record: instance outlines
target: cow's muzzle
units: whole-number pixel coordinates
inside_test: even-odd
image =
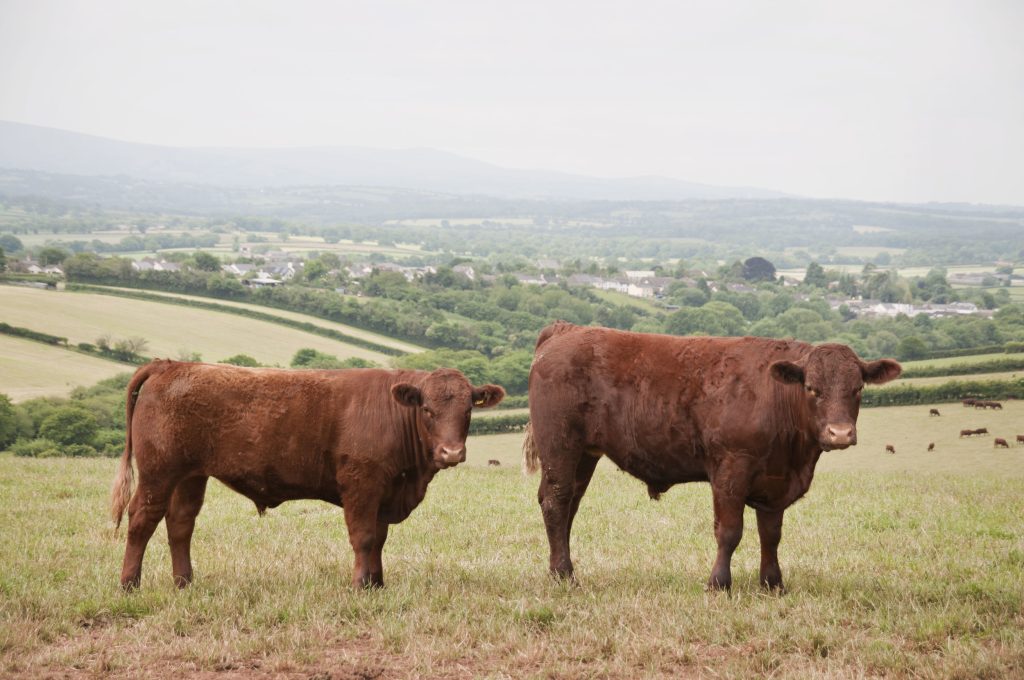
[[[840,449],[844,449],[854,445],[857,443],[856,429],[854,425],[850,424],[829,423],[825,428],[821,438],[822,447],[826,450]]]
[[[436,452],[435,457],[438,463],[443,467],[451,467],[465,461],[466,457],[466,448],[464,444],[457,446],[440,446]]]

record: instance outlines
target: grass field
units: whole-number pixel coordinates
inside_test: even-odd
[[[362,329],[304,314],[260,305],[198,296],[147,290],[145,294],[190,300],[194,300],[261,312],[284,318],[310,323],[326,328],[330,328],[350,336],[364,339],[383,346],[390,347],[411,353],[418,353],[426,350],[427,348]],[[137,289],[115,287],[114,290],[125,290],[137,293]],[[361,300],[365,298],[352,298]]]
[[[975,355],[906,361],[900,362],[904,369],[937,366],[949,366],[957,364],[971,364],[1009,358],[1019,357],[1020,355],[1000,353],[979,354]]]
[[[241,353],[251,355],[262,363],[287,366],[295,352],[300,348],[309,347],[343,358],[355,356],[387,365],[390,359],[387,355],[264,321],[199,309],[92,294],[42,290],[12,286],[0,286],[0,319],[10,324],[65,337],[72,343],[95,341],[102,334],[111,334],[117,339],[139,336],[148,340],[147,355],[176,358],[184,352],[199,352],[205,360],[216,361]]]
[[[640,482],[600,465],[574,527],[574,552],[581,586],[571,588],[546,577],[547,546],[536,496],[537,478],[519,475],[518,435],[470,438],[470,464],[438,474],[423,504],[407,521],[393,528],[385,552],[386,589],[359,593],[348,588],[352,559],[340,509],[314,502],[289,502],[260,519],[249,501],[213,482],[192,545],[198,580],[183,593],[173,589],[163,528],[149,545],[141,591],[123,595],[116,585],[124,543],[106,524],[106,498],[116,461],[0,459],[0,648],[0,675],[11,676],[223,677],[350,678],[478,677],[1021,678],[1024,668],[1024,447],[995,453],[982,442],[949,442],[935,433],[963,418],[999,418],[1019,425],[1024,410],[1016,403],[1004,413],[953,413],[928,420],[926,406],[863,411],[860,447],[824,455],[809,495],[788,511],[780,556],[789,591],[782,596],[764,594],[757,585],[758,549],[752,511],[734,561],[732,596],[703,592],[714,553],[710,491],[701,483],[675,487],[659,502],[649,501]],[[931,456],[880,453],[875,444],[902,429],[942,440],[943,446]],[[481,467],[489,456],[509,462],[498,469]]]
[[[42,396],[65,396],[76,386],[90,386],[99,381],[117,374],[135,370],[132,366],[89,356],[28,340],[0,334],[0,391],[16,402]]]

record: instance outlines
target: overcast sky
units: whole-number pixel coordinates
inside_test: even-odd
[[[55,127],[131,141],[177,146],[282,146],[349,145],[392,148],[433,147],[509,167],[536,168],[603,176],[656,174],[710,184],[764,187],[810,196],[885,200],[1024,203],[1024,2],[1019,0],[779,1],[646,2],[476,1],[201,2],[0,0],[0,119]]]

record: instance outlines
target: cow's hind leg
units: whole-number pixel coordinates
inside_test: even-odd
[[[193,573],[190,555],[190,546],[196,518],[203,504],[208,477],[189,477],[178,484],[172,496],[165,519],[172,561],[172,572],[175,583],[180,589],[192,582]]]
[[[139,485],[128,507],[129,518],[126,548],[120,582],[124,590],[132,590],[140,586],[142,563],[147,544],[157,526],[166,513],[170,497],[177,480],[166,479],[155,481],[151,478],[144,478],[140,477]]]
[[[571,525],[582,497],[592,476],[597,459],[584,453],[581,449],[566,450],[562,456],[553,462],[544,461],[542,465],[542,478],[538,494],[550,546],[550,556],[549,567],[552,574],[559,578],[574,579],[574,569],[571,559],[569,541]]]
[[[777,550],[781,537],[784,511],[777,512],[756,510],[761,549],[760,580],[762,586],[771,590],[784,591],[781,570],[778,560]]]

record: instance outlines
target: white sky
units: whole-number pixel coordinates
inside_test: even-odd
[[[757,186],[813,196],[877,200],[960,201],[1024,204],[1024,0],[778,1],[511,1],[222,1],[0,0],[0,119],[68,129],[131,141],[178,146],[264,146],[347,145],[394,148],[431,146],[506,166],[558,170],[601,176],[656,174],[712,184]]]

